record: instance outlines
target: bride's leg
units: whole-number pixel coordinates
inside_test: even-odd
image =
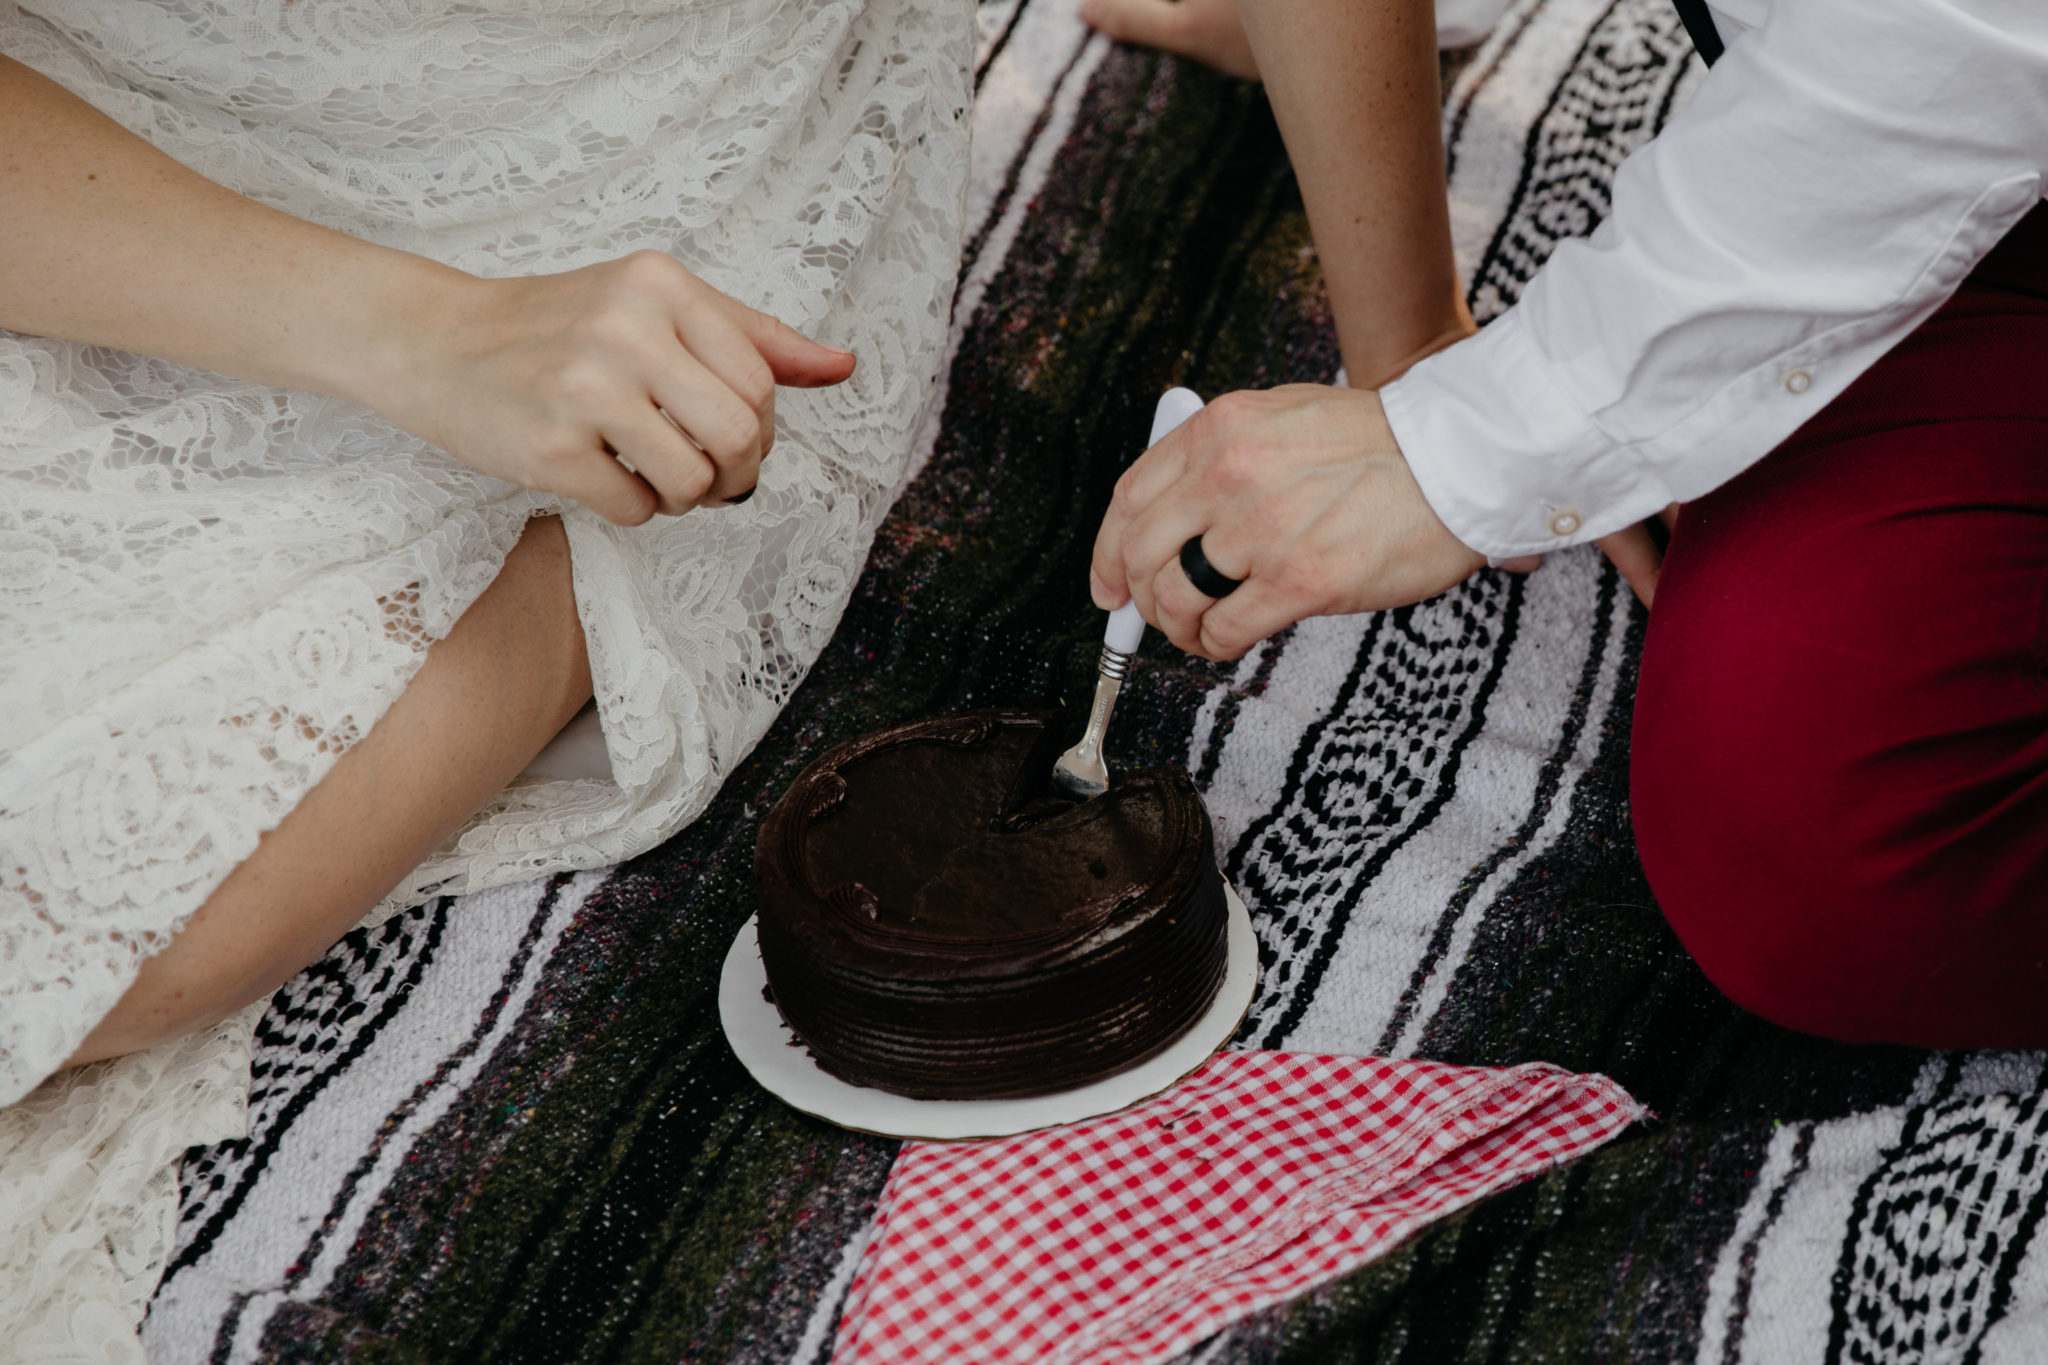
[[[402,696],[219,887],[165,950],[145,963],[136,982],[69,1060],[78,1063],[119,1055],[210,1025],[279,985],[321,955],[395,885],[525,767],[592,695],[588,661],[572,595],[567,541],[559,517],[532,520],[497,578],[429,655]]]

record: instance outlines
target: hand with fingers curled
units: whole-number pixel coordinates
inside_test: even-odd
[[[668,255],[644,250],[620,259],[558,274],[495,279],[454,276],[424,305],[430,325],[408,329],[407,353],[372,394],[372,407],[477,470],[575,500],[616,524],[629,526],[748,496],[775,435],[775,387],[831,385],[850,377],[855,356],[820,344],[710,287]]]
[[[1097,605],[1109,610],[1135,599],[1143,616],[1187,652],[1213,659],[1235,659],[1269,635],[1305,617],[1386,609],[1435,596],[1484,566],[1485,558],[1459,541],[1430,508],[1409,468],[1374,392],[1308,385],[1224,394],[1145,452],[1120,479],[1095,543],[1090,588]],[[1201,590],[1183,566],[1183,549],[1198,536],[1200,557],[1218,574],[1242,583],[1220,599]]]

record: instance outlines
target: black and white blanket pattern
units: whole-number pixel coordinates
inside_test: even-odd
[[[1159,745],[1194,771],[1214,814],[1223,866],[1254,911],[1264,958],[1263,982],[1239,1041],[1246,1046],[1508,1061],[1531,1055],[1614,1070],[1662,1110],[1667,1124],[1591,1176],[1531,1195],[1526,1220],[1638,1221],[1627,1264],[1603,1265],[1578,1308],[1530,1309],[1489,1346],[1481,1329],[1355,1305],[1383,1277],[1244,1324],[1193,1353],[1205,1362],[1329,1357],[1344,1342],[1374,1342],[1380,1358],[1592,1358],[1580,1351],[1711,1365],[2048,1361],[2048,1084],[2042,1055],[1808,1049],[1708,1011],[1680,961],[1622,962],[1653,928],[1612,948],[1585,906],[1612,886],[1614,915],[1654,921],[1627,847],[1626,737],[1643,615],[1596,554],[1559,554],[1526,580],[1490,574],[1411,612],[1307,621],[1221,671],[1156,672]],[[168,1362],[332,1358],[403,1340],[395,1360],[571,1357],[822,1360],[891,1145],[807,1129],[793,1150],[830,1166],[829,1178],[789,1177],[723,1285],[685,1310],[606,1289],[623,1308],[555,1327],[529,1313],[518,1335],[433,1338],[435,1285],[497,1249],[463,1217],[462,1173],[518,1160],[541,1097],[606,1047],[590,982],[629,992],[610,929],[646,880],[601,871],[427,904],[351,939],[279,993],[260,1029],[249,1137],[189,1158],[178,1253],[143,1331],[152,1359]],[[1555,243],[1598,223],[1614,167],[1678,108],[1702,75],[1667,0],[1522,0],[1462,70],[1446,106],[1455,236],[1480,319],[1506,308]],[[931,479],[955,478],[945,454],[986,336],[1004,327],[1015,281],[1098,109],[1128,86],[1133,106],[1164,100],[1173,65],[1119,51],[1079,26],[1073,0],[984,2],[970,251],[958,298],[948,385],[926,433]],[[728,1106],[678,1135],[772,1121],[709,1041],[673,1092]],[[699,841],[743,877],[752,822],[804,754],[801,742],[714,814],[734,831]],[[615,1178],[591,1206],[574,1168],[554,1170],[562,1220],[598,1229],[677,1187]],[[1576,933],[1611,981],[1639,983],[1641,1007],[1573,1003]],[[1610,1208],[1595,1187],[1633,1160],[1653,1197]],[[667,916],[688,927],[698,894],[671,865]],[[1502,1274],[1536,1232],[1513,1232],[1481,1269]],[[594,1283],[595,1263],[551,1270],[546,1285]],[[1683,1054],[1692,1019],[1724,1042]],[[1624,1037],[1597,1042],[1570,1031],[1580,1017]],[[1412,1268],[1406,1292],[1444,1294]],[[556,1255],[537,1233],[517,1255]],[[1645,1094],[1628,1065],[1668,1086]]]

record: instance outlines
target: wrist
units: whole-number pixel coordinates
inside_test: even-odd
[[[325,343],[320,382],[310,386],[372,409],[409,431],[433,439],[422,427],[431,377],[445,371],[448,339],[476,306],[475,290],[483,281],[457,269],[402,251],[378,249],[379,255],[349,300],[335,310],[333,327]]]
[[[1371,448],[1384,452],[1392,465],[1398,467],[1397,481],[1402,489],[1400,501],[1413,510],[1417,539],[1414,548],[1417,557],[1440,565],[1443,571],[1455,574],[1453,582],[1486,565],[1488,557],[1471,547],[1443,520],[1427,496],[1389,418],[1381,393],[1371,390],[1366,414]]]
[[[1393,354],[1361,354],[1356,364],[1352,360],[1352,348],[1344,348],[1348,381],[1352,387],[1376,390],[1398,378],[1419,361],[1475,334],[1478,329],[1462,296],[1457,295],[1453,306],[1445,310],[1422,340],[1407,350]]]

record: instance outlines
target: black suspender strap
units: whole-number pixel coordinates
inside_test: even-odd
[[[1711,66],[1722,54],[1723,44],[1705,0],[1672,0],[1697,52],[1707,65]]]

